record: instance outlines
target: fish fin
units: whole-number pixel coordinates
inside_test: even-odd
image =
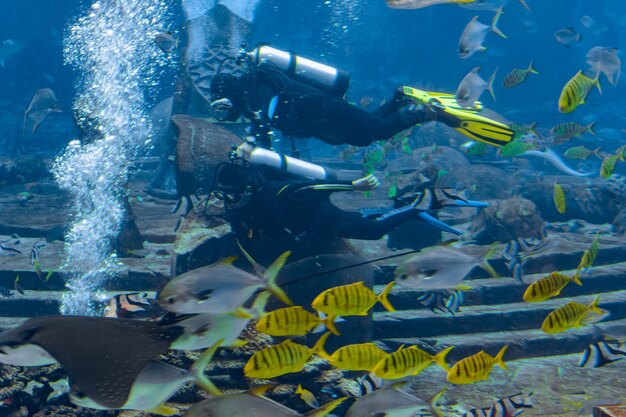
[[[298,385],[294,393],[298,395],[303,393],[303,390],[301,384],[298,384]]]
[[[234,311],[229,315],[231,315],[238,318],[245,319],[250,319],[255,318],[255,317],[243,308],[239,307]]]
[[[271,293],[267,291],[261,291],[257,296],[250,310],[255,317],[253,318],[257,319],[261,317],[261,316],[265,314],[265,308],[270,297]],[[247,318],[246,316],[241,318]]]
[[[152,414],[155,414],[163,416],[168,416],[176,414],[180,413],[179,412],[179,410],[164,404],[161,404],[151,409],[146,411]]]
[[[488,80],[487,85],[488,83],[487,88],[491,95],[494,100],[495,102],[496,100],[496,98],[493,89],[493,83],[495,79],[498,70],[498,66],[494,71],[490,78]]]
[[[331,412],[349,397],[341,397],[326,404],[314,410],[312,410],[304,414],[305,417],[323,417]]]
[[[319,356],[326,360],[330,360],[330,356],[324,349],[324,345],[331,333],[332,332],[327,332],[319,338],[315,344],[311,349],[311,353]]]
[[[594,84],[597,88],[600,94],[603,94],[599,80],[600,72],[599,70],[595,78],[594,79]]]
[[[496,13],[491,23],[491,28],[492,32],[505,39],[507,39],[507,37],[497,26],[499,19],[504,12],[503,11],[503,6],[500,6],[496,11]]]
[[[446,386],[434,395],[429,399],[427,400],[431,414],[436,417],[443,417],[445,416],[441,410],[437,407],[436,402],[444,395],[448,388],[447,386]]]
[[[216,264],[225,265],[231,265],[239,258],[236,256],[231,256],[222,259],[217,262]]]
[[[249,341],[240,339],[236,339],[228,346],[234,348],[239,348],[245,346],[249,343]]]
[[[525,0],[518,0],[518,1],[526,10],[531,11],[531,9],[529,5],[527,4]]]
[[[503,356],[507,349],[508,349],[508,345],[505,345],[499,352],[494,359],[494,363],[498,365],[502,368],[508,371],[508,367],[506,365],[503,360]]]
[[[459,284],[455,287],[454,287],[456,290],[461,291],[468,291],[473,289],[473,287],[467,284]]]
[[[535,69],[533,65],[534,63],[535,62],[531,60],[527,69],[528,72],[531,73],[536,74],[540,74],[540,72],[539,72]]]
[[[190,371],[196,375],[196,384],[211,394],[216,396],[221,395],[221,391],[204,375],[204,370],[209,364],[215,353],[219,347],[225,340],[222,338],[205,350],[197,360],[193,364]]]
[[[262,384],[264,385],[260,385],[252,387],[248,390],[248,394],[260,397],[263,397],[266,392],[275,387],[275,385],[271,384]]]
[[[575,283],[580,286],[582,286],[582,283],[579,276],[578,269],[575,274],[571,277],[571,280]]]
[[[493,268],[489,263],[488,261],[496,251],[498,247],[497,243],[493,243],[484,255],[483,254],[482,260],[481,267],[490,274],[490,276],[494,278],[498,278],[499,276]]]
[[[445,359],[447,355],[454,347],[455,346],[451,346],[436,354],[433,358],[434,362],[437,364],[446,371],[449,371],[450,369]]]
[[[589,306],[589,309],[594,312],[600,314],[604,314],[605,312],[597,306],[600,300],[600,296],[599,294]]]
[[[323,325],[331,332],[335,335],[339,336],[341,334],[338,330],[335,325],[335,320],[336,316],[330,315],[328,316],[322,320]]]
[[[276,284],[276,279],[279,272],[290,255],[292,251],[287,251],[282,254],[269,266],[265,272],[264,277],[266,280],[266,288],[276,297],[284,303],[290,306],[293,306],[293,303],[281,287]]]
[[[587,127],[586,125],[585,130],[589,133],[593,135],[597,135],[596,134],[593,128],[596,123],[597,122],[591,122]]]
[[[395,281],[391,281],[393,282],[388,283],[384,290],[377,296],[377,300],[390,312],[394,312],[396,311],[394,307],[389,302],[387,297],[390,292],[395,285]]]

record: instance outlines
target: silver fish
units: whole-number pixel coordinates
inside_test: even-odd
[[[494,276],[498,276],[486,260],[494,253],[496,247],[492,246],[483,257],[477,257],[458,250],[443,246],[436,246],[417,253],[413,255],[397,267],[394,273],[394,278],[397,284],[401,286],[418,289],[449,289],[457,287],[476,266],[480,266]]]
[[[233,266],[232,262],[237,258],[231,257],[214,264],[196,269],[185,273],[171,280],[158,295],[158,300],[162,308],[168,311],[181,314],[210,313],[232,313],[238,310],[257,290],[266,289],[276,296],[286,304],[293,305],[281,288],[276,285],[275,279],[290,253],[289,251],[282,254],[265,272],[263,277],[256,276]]]
[[[70,400],[75,404],[82,407],[105,410],[117,409],[136,410],[149,410],[153,413],[167,415],[176,410],[167,407],[163,404],[171,397],[186,383],[193,382],[215,395],[220,395],[219,391],[208,378],[204,377],[204,370],[208,365],[219,345],[219,342],[206,351],[195,361],[190,370],[182,369],[160,361],[153,360],[144,367],[134,380],[129,390],[125,392],[120,392],[118,396],[109,398],[104,402],[92,399],[88,394],[82,391],[79,384],[75,383],[71,384]],[[115,379],[109,384],[115,384]]]
[[[386,385],[358,399],[346,412],[345,417],[374,417],[379,416],[394,417],[415,416],[419,411],[426,412],[430,411],[434,416],[442,416],[441,412],[435,405],[436,401],[442,396],[446,389],[445,388],[428,400],[424,400],[402,390],[401,387],[407,383],[404,381]]]
[[[388,7],[398,9],[418,9],[440,4],[457,4],[472,3],[477,0],[387,0]]]
[[[582,35],[576,32],[573,27],[566,27],[568,28],[563,28],[557,31],[554,35],[557,41],[567,47],[569,47],[571,43],[576,42],[580,42]]]
[[[535,156],[546,160],[547,161],[560,171],[566,174],[579,177],[585,177],[590,176],[596,174],[593,172],[579,172],[574,170],[565,164],[561,159],[554,151],[550,149],[546,149],[545,151],[531,150],[526,151],[518,156],[521,157]]]
[[[504,38],[507,38],[496,26],[501,15],[503,14],[502,7],[497,10],[490,26],[488,26],[478,22],[478,16],[474,16],[466,26],[461,36],[459,43],[458,51],[461,58],[467,58],[471,56],[476,52],[488,49],[482,45],[482,44],[489,30]]]
[[[174,48],[178,46],[178,40],[174,38],[172,32],[160,32],[156,35],[155,40],[156,45],[164,52],[167,54],[171,53]]]
[[[600,46],[597,46],[590,49],[586,55],[586,61],[591,67],[594,74],[598,72],[603,73],[611,84],[616,85],[618,83],[621,71],[621,61],[617,54],[619,52],[617,48],[604,47]]]
[[[41,89],[36,92],[24,114],[24,121],[23,128],[25,132],[27,120],[30,120],[33,124],[32,129],[32,133],[34,133],[41,122],[52,112],[62,112],[57,106],[57,99],[55,94],[51,89],[45,88],[46,89]]]
[[[493,90],[493,83],[498,69],[497,67],[487,82],[478,73],[481,69],[481,67],[476,67],[466,75],[458,86],[455,97],[458,103],[461,107],[474,107],[475,103],[485,90],[488,90],[494,99],[495,101],[495,96]]]
[[[207,399],[193,406],[183,417],[295,417],[299,417],[304,415],[281,404],[262,396],[261,393],[256,394],[252,392],[248,393],[229,394]],[[317,409],[308,412],[303,416],[318,417],[325,416],[347,398],[343,397],[330,402]]]
[[[244,342],[238,339],[241,333],[246,327],[252,318],[258,318],[262,316],[266,304],[270,295],[268,292],[263,291],[257,297],[251,309],[246,311],[249,317],[243,317],[227,314],[213,314],[209,313],[199,314],[177,318],[167,323],[161,322],[162,325],[179,327],[184,329],[183,335],[179,337],[171,344],[170,349],[177,350],[194,350],[203,349],[213,345],[221,340],[221,346],[241,346]]]

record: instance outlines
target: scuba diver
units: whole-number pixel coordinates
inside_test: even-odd
[[[364,147],[375,141],[384,140],[414,125],[430,121],[442,122],[471,138],[496,146],[500,146],[509,142],[514,134],[508,126],[478,114],[482,107],[466,109],[460,107],[453,94],[439,93],[429,93],[408,87],[395,90],[393,98],[370,113],[347,102],[343,97],[349,85],[349,76],[345,72],[266,45],[260,45],[250,52],[246,52],[243,48],[235,60],[248,70],[238,77],[221,71],[221,66],[210,82],[211,104],[215,117],[224,121],[236,121],[241,115],[251,120],[249,135],[262,147],[271,149],[272,129],[277,129],[288,137],[316,137],[332,145],[347,144]]]
[[[213,192],[216,197],[224,201],[226,219],[239,242],[260,239],[292,239],[301,240],[305,237],[329,238],[335,237],[376,241],[409,219],[417,219],[440,230],[459,235],[463,233],[440,221],[427,212],[450,206],[483,207],[486,203],[465,200],[442,189],[435,189],[428,183],[416,196],[406,199],[394,199],[395,207],[367,210],[368,214],[340,209],[330,201],[330,194],[339,191],[369,191],[379,186],[378,181],[372,174],[354,181],[286,179],[280,171],[266,166],[255,166],[243,159],[234,159],[228,163],[224,163],[217,168],[214,181]]]

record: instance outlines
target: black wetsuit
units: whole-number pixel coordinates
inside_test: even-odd
[[[365,217],[361,213],[342,210],[330,202],[330,195],[336,191],[353,191],[355,187],[348,181],[266,181],[264,185],[254,192],[249,203],[244,207],[235,208],[226,203],[226,217],[238,239],[271,239],[297,238],[313,235],[324,238],[336,237],[369,240],[377,240],[408,219],[415,218],[415,210],[410,207],[396,210],[392,213],[375,218]]]
[[[396,94],[394,98],[371,113],[353,105],[341,98],[293,80],[268,63],[261,63],[240,79],[244,92],[243,103],[235,103],[243,108],[243,114],[252,120],[251,135],[255,136],[264,147],[269,145],[268,132],[273,129],[280,130],[286,137],[315,137],[331,144],[348,144],[358,146],[366,146],[377,140],[386,140],[399,132],[425,120],[424,113],[408,112],[402,108],[408,105],[402,94]],[[275,106],[272,111],[272,100],[276,97]]]

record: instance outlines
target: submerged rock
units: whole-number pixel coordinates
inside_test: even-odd
[[[480,211],[473,221],[470,229],[473,234],[473,238],[480,244],[488,244],[497,241],[508,241],[520,238],[543,238],[545,223],[541,217],[537,208],[533,202],[523,198],[515,197],[506,200],[496,201],[490,206]]]

